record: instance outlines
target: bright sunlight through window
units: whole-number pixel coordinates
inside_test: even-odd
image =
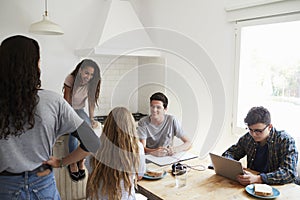
[[[243,120],[250,108],[254,106],[265,106],[271,113],[272,123],[277,130],[285,130],[294,137],[300,137],[300,130],[299,126],[300,118],[300,21],[287,22],[272,24],[241,27],[240,65],[239,72],[238,105],[237,112],[237,127],[245,127]]]

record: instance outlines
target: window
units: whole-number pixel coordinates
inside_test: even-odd
[[[236,96],[237,100],[236,107],[235,126],[238,130],[242,130],[245,134],[245,129],[244,118],[251,107],[256,106],[264,106],[270,111],[273,125],[278,131],[283,129],[295,137],[300,137],[300,130],[299,126],[300,118],[300,17],[296,20],[276,22],[268,20],[255,22],[247,23],[240,23],[237,27],[238,32],[237,37],[237,73],[238,77],[237,81]]]

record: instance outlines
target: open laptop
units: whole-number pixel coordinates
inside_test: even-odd
[[[244,174],[242,166],[242,164],[238,161],[227,158],[211,153],[209,153],[214,169],[216,174],[223,176],[236,181],[236,176],[240,174]]]

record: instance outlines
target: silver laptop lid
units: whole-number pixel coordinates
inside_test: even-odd
[[[244,174],[242,166],[242,164],[238,161],[227,158],[211,153],[209,153],[210,155],[211,160],[214,167],[215,173],[219,175],[223,176],[236,181],[236,176],[240,174]]]

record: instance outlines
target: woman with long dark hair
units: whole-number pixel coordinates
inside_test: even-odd
[[[52,167],[61,167],[68,164],[76,162],[90,154],[89,151],[95,151],[99,146],[98,138],[91,128],[79,117],[71,106],[58,94],[51,91],[40,89],[41,85],[39,64],[40,58],[39,46],[36,40],[20,35],[16,35],[6,39],[1,43],[0,50],[0,115],[0,194],[0,199],[50,199],[59,200],[60,196],[56,187],[54,175],[52,171]],[[73,132],[77,130],[74,134],[80,141],[84,141],[85,145],[81,142],[79,147],[70,154],[63,158],[59,159],[51,156],[53,147],[57,138],[67,132]]]
[[[95,128],[97,127],[97,123],[94,119],[94,110],[98,100],[100,91],[100,86],[101,80],[99,67],[96,62],[90,59],[85,59],[79,62],[71,74],[68,75],[65,80],[63,89],[64,93],[64,97],[75,110],[78,115],[84,120],[92,127]],[[68,168],[71,179],[76,182],[85,178],[84,160],[82,160],[77,163],[72,163]],[[70,134],[68,145],[69,145],[69,152],[73,151],[77,148],[78,144],[77,139]],[[86,99],[88,101],[88,105],[89,115],[84,111]]]

